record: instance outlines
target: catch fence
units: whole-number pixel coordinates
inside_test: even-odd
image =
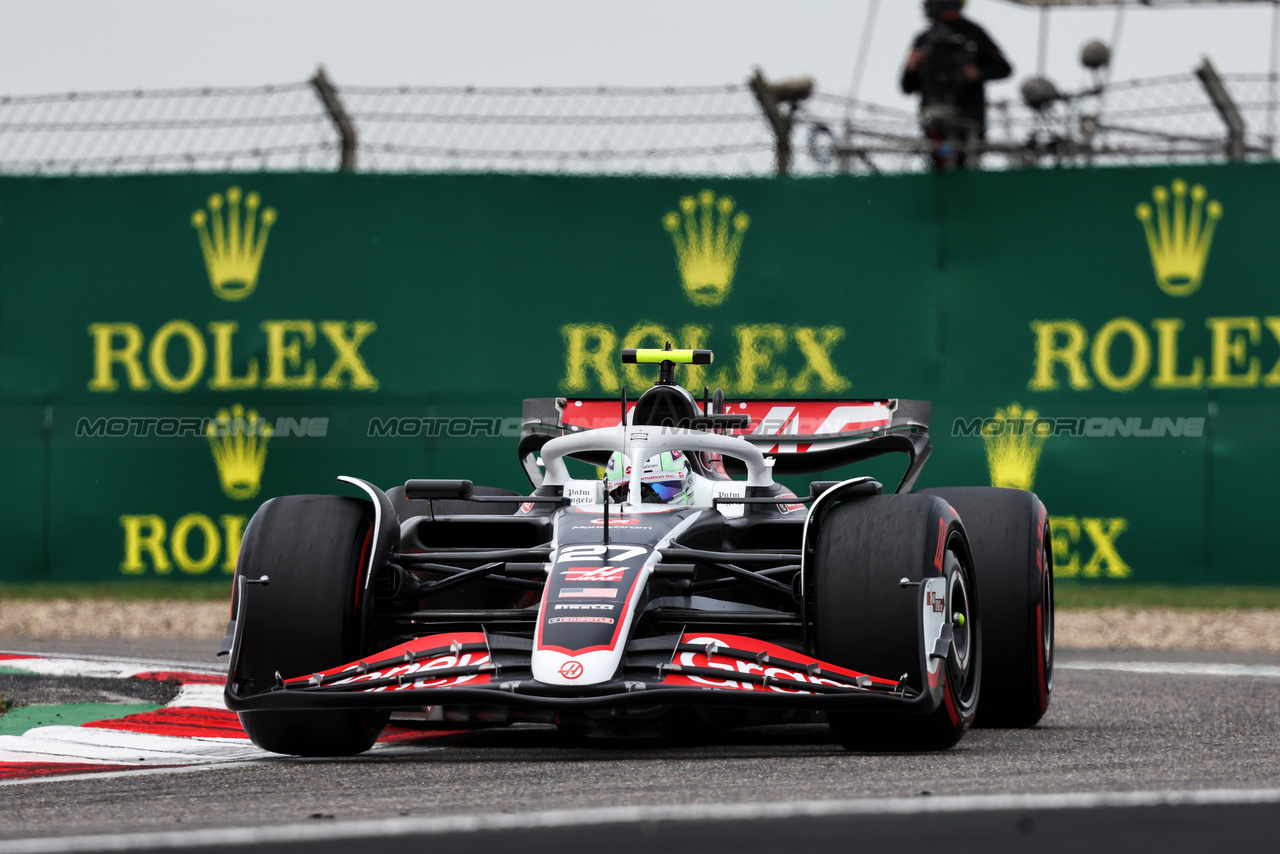
[[[330,86],[321,73],[311,80],[273,86],[141,90],[0,97],[0,175],[41,175],[333,170],[343,164],[344,142],[351,152],[345,164],[363,172],[502,172],[601,175],[767,175],[776,170],[778,140],[749,82],[702,86],[612,87]],[[1194,74],[1122,82],[1063,96],[1039,110],[1009,100],[991,104],[984,167],[994,169],[1073,164],[1210,163],[1228,160],[1228,134],[1220,109]],[[791,173],[813,175],[840,171],[911,172],[929,168],[915,111],[854,100],[818,90],[797,103],[790,117]],[[1223,75],[1224,86],[1244,122],[1240,152],[1246,159],[1271,159],[1275,131],[1276,81],[1267,74]]]

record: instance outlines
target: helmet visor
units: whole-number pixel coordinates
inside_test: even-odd
[[[645,484],[652,488],[659,497],[662,502],[669,502],[685,491],[685,483],[680,480],[665,481],[649,482]]]

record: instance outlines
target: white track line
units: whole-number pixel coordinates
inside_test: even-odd
[[[292,757],[278,756],[259,749],[246,739],[218,736],[175,736],[101,727],[77,727],[54,725],[34,728],[18,736],[0,736],[0,763],[66,763],[92,765],[140,765],[128,770],[94,773],[80,772],[0,781],[0,787],[169,773],[183,773],[190,770],[295,761]],[[123,658],[89,657],[59,658],[36,657],[0,660],[0,664],[27,672],[57,676],[90,676],[125,679],[135,674],[169,670],[201,672],[192,668],[169,663]],[[199,708],[226,711],[222,685],[186,683],[165,709]],[[416,753],[441,747],[392,742],[373,746],[371,750],[382,756]]]
[[[71,852],[143,850],[318,841],[372,839],[482,831],[523,830],[664,821],[728,821],[839,816],[1082,809],[1104,808],[1273,804],[1280,803],[1280,789],[1073,794],[997,795],[791,802],[782,803],[687,805],[663,807],[620,807],[517,814],[481,814],[433,818],[402,818],[317,824],[313,823],[251,828],[235,828],[69,837],[5,841],[5,854],[61,854]]]
[[[1188,676],[1218,676],[1280,678],[1280,666],[1202,663],[1186,662],[1152,662],[1096,661],[1080,660],[1082,661],[1055,662],[1054,669],[1100,671],[1113,671],[1146,674],[1154,674]]]
[[[143,765],[139,770],[150,770],[150,766],[205,764],[221,764],[265,759],[271,756],[244,739],[217,736],[195,737],[154,734],[109,728],[52,725],[33,728],[18,736],[0,736],[0,761],[7,763],[66,763],[96,765]],[[122,658],[90,657],[56,658],[38,656],[29,658],[1,659],[0,664],[25,672],[54,676],[87,676],[123,679],[142,673],[172,670],[198,673],[202,671],[159,662]],[[222,686],[191,683],[183,685],[166,709],[225,709]],[[1,781],[0,785],[83,778],[85,774],[66,774],[57,776]]]
[[[133,668],[138,672],[171,671],[181,671],[203,673],[226,674],[226,664],[168,660],[142,659],[127,657],[87,654],[63,654],[46,651],[38,652],[19,650],[0,649],[0,654],[20,656],[30,659],[45,659],[70,660],[121,665],[122,669]],[[0,667],[6,666],[7,662],[0,659]]]

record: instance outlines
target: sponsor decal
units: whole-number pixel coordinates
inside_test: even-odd
[[[726,672],[723,679],[675,672],[664,678],[663,685],[689,685],[748,691],[763,691],[788,694],[805,694],[812,693],[799,688],[772,684],[768,686],[732,679],[737,674],[751,674],[789,680],[801,684],[848,685],[842,682],[824,677],[823,672],[852,677],[867,675],[825,663],[796,652],[761,641],[733,635],[710,636],[687,634],[680,639],[682,644],[711,646],[712,652],[681,652],[674,663],[686,667],[710,668]],[[718,646],[765,653],[760,661],[739,659],[716,654],[713,648]],[[769,664],[770,659],[782,659],[806,666],[817,665],[815,672],[800,671]],[[895,681],[872,676],[874,682],[893,685]]]
[[[1050,523],[1054,576],[1060,578],[1094,578],[1123,579],[1132,576],[1132,567],[1121,557],[1115,542],[1129,526],[1127,518],[1093,518],[1070,516],[1050,516]]]
[[[933,591],[928,591],[926,598],[926,605],[931,607],[934,613],[943,613],[945,609],[946,603],[945,597],[940,595]]]
[[[840,372],[834,350],[847,334],[843,326],[791,326],[777,323],[739,324],[713,335],[713,326],[690,324],[669,327],[658,323],[642,322],[620,333],[612,324],[587,322],[567,324],[559,329],[565,344],[565,372],[560,389],[571,394],[585,392],[616,395],[622,386],[644,388],[652,384],[652,376],[646,377],[640,365],[617,366],[617,354],[621,348],[660,348],[669,340],[680,349],[710,349],[727,354],[722,367],[716,370],[700,365],[683,366],[684,386],[700,394],[704,384],[722,388],[727,395],[765,397],[814,394],[839,394],[849,389],[853,383]]]
[[[728,354],[733,341],[737,351],[714,373],[705,366],[687,366],[682,376],[688,388],[699,394],[704,385],[722,388],[728,394],[766,397],[785,393],[804,395],[816,392],[837,393],[845,391],[852,383],[839,372],[833,350],[847,336],[844,326],[790,326],[774,323],[742,324],[720,329],[715,336],[711,325],[688,323],[676,326],[645,320],[622,332],[606,322],[569,323],[560,328],[565,354],[565,374],[560,385],[565,392],[598,391],[613,395],[623,386],[645,389],[653,382],[640,365],[616,365],[619,348],[662,347],[668,340],[681,349],[711,349]],[[662,218],[662,226],[672,238],[677,272],[686,297],[693,305],[705,308],[719,307],[730,297],[738,270],[738,263],[750,217],[730,198],[706,189],[679,199],[677,207]]]
[[[622,517],[613,517],[608,520],[609,527],[621,527],[640,526],[641,520],[621,518]],[[598,518],[590,521],[591,525],[601,526],[607,523],[604,518]]]
[[[278,218],[277,211],[269,206],[262,211],[258,228],[261,199],[257,192],[251,192],[242,200],[242,190],[234,185],[225,194],[215,193],[209,197],[207,210],[197,209],[190,220],[197,233],[212,291],[219,299],[234,302],[247,298],[256,289],[259,270],[266,247],[269,231]]]
[[[679,201],[679,211],[669,211],[662,219],[663,228],[672,236],[682,286],[687,297],[695,306],[712,307],[721,305],[728,297],[731,291],[745,234],[750,224],[750,216],[737,208],[734,199],[728,196],[718,197],[711,189],[704,189],[696,196],[684,196]]]
[[[591,587],[593,588],[562,588],[558,594],[560,598],[616,598],[619,591],[615,588]]]
[[[470,673],[433,678],[432,672],[451,668],[474,667],[490,664],[490,657],[487,651],[455,652],[445,651],[431,657],[408,661],[378,670],[372,670],[337,681],[334,685],[358,685],[373,680],[402,677],[399,684],[362,689],[369,692],[399,691],[414,688],[430,688],[447,687],[469,682],[488,683],[491,675],[487,672]],[[430,650],[485,642],[486,636],[479,632],[450,635],[435,635],[416,639],[370,656],[369,660],[392,659],[403,655],[406,660],[411,657],[407,653],[420,653]],[[354,663],[320,672],[324,675],[337,675],[354,667]],[[300,676],[285,681],[292,683],[305,683],[310,676]]]
[[[119,566],[123,575],[142,575],[150,568],[158,575],[170,575],[175,565],[183,574],[203,575],[217,566],[226,576],[234,573],[242,535],[250,517],[242,515],[221,515],[216,519],[202,513],[188,513],[170,524],[161,516],[154,514],[120,515],[119,520],[124,535],[123,560]]]
[[[588,505],[600,502],[600,493],[599,484],[594,482],[589,484],[575,483],[567,484],[564,491],[565,497],[569,498],[573,505]]]
[[[1036,470],[1048,435],[1045,430],[1037,425],[1043,423],[1037,411],[1029,408],[1025,409],[1016,402],[1005,408],[997,409],[989,427],[980,431],[984,442],[992,486],[1032,491]]]
[[[855,402],[843,401],[812,400],[779,402],[752,400],[738,402],[730,406],[729,414],[744,415],[750,419],[750,425],[744,429],[735,429],[735,435],[750,435],[757,438],[778,437],[779,444],[761,447],[767,453],[804,453],[815,447],[809,443],[787,442],[789,436],[832,435],[867,431],[887,427],[891,422],[892,414],[885,401],[868,400]],[[614,401],[574,399],[564,408],[563,419],[565,424],[584,429],[610,427],[618,424],[618,403]],[[665,426],[707,430],[712,424],[701,417],[668,422]],[[662,480],[663,474],[659,472],[651,474],[648,479]]]
[[[527,513],[531,512],[535,504],[531,502],[526,502],[521,505],[520,510],[523,513]]]
[[[555,607],[556,610],[601,610],[612,611],[615,605],[593,604],[557,604]]]
[[[238,320],[214,320],[202,325],[182,318],[163,323],[147,341],[141,326],[128,322],[90,323],[86,329],[92,340],[92,374],[87,386],[90,392],[115,393],[121,389],[121,377],[129,391],[146,391],[156,386],[167,392],[184,393],[204,382],[213,391],[321,389],[377,391],[380,384],[358,350],[378,326],[372,321],[272,319],[257,324],[266,339],[265,352],[250,342],[254,355],[235,352],[235,338],[251,335]],[[212,291],[219,300],[242,303],[256,290],[270,228],[279,218],[274,208],[262,209],[258,192],[243,194],[239,186],[210,195],[206,209],[197,209],[191,217]],[[330,359],[326,362],[312,358],[321,341]]]
[[[128,391],[146,391],[155,386],[164,391],[180,394],[193,390],[203,379],[208,389],[221,392],[251,389],[340,391],[345,389],[377,392],[379,384],[358,349],[377,328],[376,322],[361,320],[354,321],[293,319],[261,321],[259,327],[266,338],[265,353],[246,357],[244,351],[236,352],[235,341],[241,325],[239,321],[210,321],[205,325],[208,336],[192,321],[175,318],[157,329],[148,343],[141,327],[129,322],[90,323],[86,329],[92,340],[92,374],[87,387],[90,392],[117,393],[122,389],[122,378]],[[329,360],[314,359],[319,341],[323,341]],[[244,364],[243,373],[236,375],[232,370]],[[252,333],[241,332],[242,340]]]
[[[653,554],[651,548],[629,545],[573,544],[563,546],[557,554],[556,569],[539,611],[539,621],[535,636],[535,651],[551,650],[571,656],[603,649],[613,649],[627,621],[629,602],[644,572],[639,565],[625,566],[626,561],[636,564]],[[552,617],[555,599],[592,598],[612,600],[618,603],[615,617]],[[567,586],[557,590],[559,583]]]
[[[1134,319],[1123,317],[1106,322],[1091,338],[1084,325],[1075,320],[1031,321],[1034,338],[1034,374],[1027,387],[1034,392],[1056,391],[1064,386],[1076,392],[1092,389],[1096,382],[1112,392],[1130,392],[1145,383],[1157,390],[1238,388],[1243,389],[1280,387],[1280,361],[1275,361],[1275,344],[1280,342],[1280,316],[1231,316],[1204,318],[1203,325],[1207,331],[1189,335],[1194,350],[1189,362],[1184,356],[1183,331],[1189,324],[1182,318],[1154,318],[1150,324],[1155,337]]]
[[[255,411],[251,409],[246,412],[243,406],[236,404],[229,410],[219,410],[216,417],[205,429],[224,494],[234,500],[247,500],[258,494],[267,454],[267,444],[274,431],[271,425]]]
[[[562,574],[566,581],[572,581],[615,582],[622,581],[627,570],[627,567],[614,567],[605,566],[601,567],[565,570]]]
[[[1151,195],[1156,207],[1144,202],[1137,205],[1136,214],[1143,226],[1157,284],[1164,293],[1176,297],[1188,297],[1200,289],[1217,224],[1223,218],[1224,208],[1218,200],[1208,200],[1208,192],[1202,184],[1190,188],[1191,206],[1187,206],[1188,186],[1184,179],[1175,179],[1169,188],[1156,185]],[[1171,194],[1173,205],[1170,211]]]
[[[559,669],[560,675],[567,679],[578,679],[583,675],[584,669],[583,665],[576,661],[567,661]]]

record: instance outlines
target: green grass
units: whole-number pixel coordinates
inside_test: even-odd
[[[37,600],[72,599],[150,601],[163,600],[208,601],[229,601],[232,582],[228,579],[215,582],[195,582],[171,583],[148,581],[117,583],[0,583],[0,599],[33,599]]]
[[[32,729],[47,726],[81,726],[87,723],[104,720],[113,720],[132,714],[142,714],[155,711],[162,707],[156,704],[88,703],[77,704],[39,705],[20,706],[0,719],[0,735],[18,736]]]
[[[1122,585],[1084,584],[1058,580],[1055,584],[1056,607],[1063,610],[1114,607],[1150,608],[1163,607],[1198,609],[1280,609],[1280,587],[1184,587],[1161,585]]]

